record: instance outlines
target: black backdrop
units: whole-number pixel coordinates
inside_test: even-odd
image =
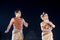
[[[0,39],[3,40],[11,40],[11,36],[12,34],[11,33],[13,28],[13,26],[10,30],[6,35],[4,32],[6,29],[9,22],[11,18],[15,16],[14,13],[14,12],[16,9],[20,9],[22,13],[22,17],[29,23],[29,27],[27,28],[24,27],[23,31],[24,35],[24,40],[41,40],[41,35],[40,22],[43,20],[40,19],[40,15],[41,15],[43,11],[48,13],[49,14],[49,18],[56,26],[57,27],[53,30],[54,38],[56,40],[60,40],[60,30],[59,32],[60,26],[59,28],[60,24],[59,26],[60,22],[60,18],[59,20],[60,12],[59,8],[60,9],[59,1],[58,4],[56,0],[54,1],[47,1],[49,0],[41,1],[37,1],[33,0],[35,1],[29,0],[22,1],[24,0],[20,1],[16,0],[18,1],[13,1],[9,0],[11,1],[7,0],[9,1],[5,0],[6,1],[0,1]]]

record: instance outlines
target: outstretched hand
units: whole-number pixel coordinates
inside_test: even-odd
[[[8,29],[7,31],[6,29],[4,33],[8,33]]]

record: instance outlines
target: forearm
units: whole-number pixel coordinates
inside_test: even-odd
[[[10,30],[11,26],[12,25],[8,25],[7,30],[8,32]]]

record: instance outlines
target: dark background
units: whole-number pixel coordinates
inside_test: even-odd
[[[10,0],[6,1],[8,0],[2,1],[4,0],[0,1],[0,40],[11,40],[11,34],[12,36],[11,32],[12,33],[13,26],[7,34],[4,33],[4,32],[6,29],[9,23],[11,18],[15,16],[14,13],[14,12],[16,9],[20,9],[22,13],[22,17],[29,23],[29,27],[27,28],[24,27],[23,32],[24,30],[23,34],[24,32],[24,40],[41,40],[41,35],[40,22],[43,20],[40,19],[40,15],[41,15],[43,11],[48,13],[49,17],[49,18],[56,26],[56,27],[53,31],[54,36],[54,40],[60,40],[60,29],[59,31],[60,27],[60,24],[59,26],[60,22],[60,7],[59,2],[55,1],[57,0],[51,1],[47,0],[43,1],[40,1],[36,0],[38,1],[34,0],[35,1],[31,0],[21,0],[23,1],[18,0],[10,1],[12,0],[8,1]]]

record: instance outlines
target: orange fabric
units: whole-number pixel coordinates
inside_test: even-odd
[[[48,23],[43,22],[43,25],[45,25],[41,27],[44,29],[48,29],[49,27],[50,26],[46,24]]]
[[[50,24],[43,22],[44,27],[43,25],[42,27],[43,29],[47,29],[52,28]]]
[[[14,20],[13,25],[14,25],[16,29],[20,30],[22,28],[21,23],[22,25],[22,19],[14,18]]]

